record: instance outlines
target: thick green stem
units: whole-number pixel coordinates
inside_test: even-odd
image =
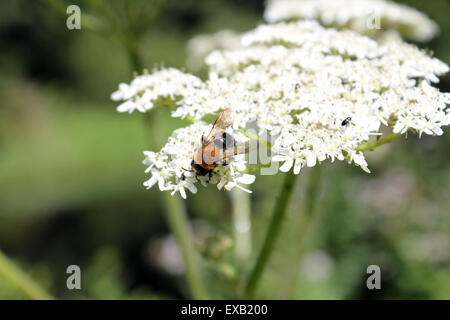
[[[272,252],[276,241],[278,237],[282,221],[283,221],[285,216],[287,207],[295,185],[297,176],[291,171],[286,174],[284,179],[283,184],[276,202],[266,235],[260,252],[257,258],[257,260],[250,274],[245,290],[244,294],[246,298],[252,298],[264,270]]]
[[[361,145],[357,147],[356,151],[365,151],[373,149],[377,147],[388,143],[392,141],[396,138],[402,135],[399,133],[394,133],[385,138],[377,140],[373,142]]]
[[[25,294],[30,298],[36,300],[49,300],[54,298],[37,284],[1,251],[0,252],[0,274],[18,288]]]

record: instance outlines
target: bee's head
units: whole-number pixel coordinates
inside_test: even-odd
[[[209,170],[205,169],[198,164],[193,160],[191,162],[191,167],[195,174],[199,176],[203,176],[209,173]]]

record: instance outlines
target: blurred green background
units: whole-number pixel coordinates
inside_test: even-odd
[[[185,48],[187,40],[197,34],[214,32],[222,29],[249,30],[262,21],[264,1],[212,0],[147,1],[144,10],[141,2],[109,1],[7,1],[0,4],[0,248],[41,285],[57,298],[76,299],[189,298],[188,291],[183,280],[183,267],[179,253],[166,223],[159,189],[145,190],[141,183],[146,180],[142,151],[149,149],[149,135],[143,114],[119,114],[109,96],[121,82],[129,82],[133,77],[133,66],[126,52],[130,37],[137,42],[143,65],[150,69],[155,65],[183,67],[186,59]],[[299,264],[290,259],[297,248],[307,170],[301,176],[281,236],[257,294],[257,298],[333,299],[450,298],[450,188],[450,135],[402,139],[367,154],[372,174],[368,175],[357,168],[343,163],[323,164],[323,182],[316,214],[306,240],[306,249]],[[282,176],[257,176],[252,197],[252,248],[248,263],[236,267],[231,249],[217,259],[204,259],[206,284],[213,298],[236,298],[236,278],[245,274],[258,252],[274,200],[274,192]],[[233,228],[229,195],[210,186],[189,197],[186,202],[199,247],[211,240],[232,238]],[[437,58],[450,63],[450,4],[447,0],[421,1],[403,1],[426,13],[440,25],[441,33],[437,38],[421,47],[432,50]],[[88,13],[101,28],[93,32],[83,25],[81,30],[67,30],[65,8],[70,4],[79,4],[82,14]],[[372,264],[380,265],[382,274],[382,290],[369,291],[366,287],[366,267]],[[0,274],[0,299],[25,299],[25,294]],[[82,290],[68,290],[66,268],[74,263],[82,269]],[[174,128],[185,124],[161,112],[160,117],[166,138]],[[115,23],[122,6],[124,15],[138,15],[139,26]],[[450,91],[450,76],[445,76],[439,85],[442,91]],[[290,275],[298,273],[298,282],[292,283]]]

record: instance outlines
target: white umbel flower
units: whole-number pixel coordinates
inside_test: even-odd
[[[185,96],[189,91],[201,89],[204,85],[199,78],[189,74],[184,73],[174,68],[169,68],[156,71],[151,74],[145,74],[137,76],[130,84],[123,83],[119,84],[119,89],[111,94],[112,101],[125,101],[117,107],[117,111],[131,113],[136,110],[142,112],[146,112],[152,108],[157,100],[161,98],[175,101],[178,96]]]
[[[152,101],[168,100],[173,107],[172,116],[190,119],[194,124],[186,128],[178,129],[159,153],[147,153],[145,162],[152,174],[147,186],[158,184],[160,189],[179,193],[184,197],[186,188],[193,192],[198,179],[191,174],[181,179],[184,169],[189,169],[195,147],[199,146],[202,134],[207,134],[210,128],[202,120],[212,120],[225,108],[233,109],[234,121],[229,133],[239,141],[246,140],[241,132],[254,127],[259,135],[267,131],[271,141],[271,161],[281,163],[279,170],[285,172],[291,170],[297,175],[304,166],[312,167],[327,159],[351,162],[370,172],[363,153],[356,149],[375,135],[380,135],[382,126],[389,126],[397,133],[416,132],[420,134],[442,135],[442,127],[450,125],[450,94],[441,92],[433,86],[449,69],[446,64],[414,46],[398,41],[382,45],[355,32],[326,29],[313,21],[298,22],[262,25],[242,37],[244,48],[225,51],[215,51],[206,59],[210,69],[209,79],[204,82],[197,78],[178,71],[178,79],[168,79],[165,72],[176,72],[171,69],[158,71],[144,77],[152,77],[151,86],[128,92],[133,83],[119,92],[125,103],[133,103],[146,93],[152,95]],[[239,156],[229,164],[216,170],[210,183],[217,183],[219,189],[229,189],[251,183],[253,179],[243,175],[249,165],[243,156]],[[341,122],[348,117],[352,119],[345,126]],[[184,79],[193,79],[188,84]]]
[[[353,30],[359,33],[376,36],[390,30],[394,30],[400,33],[405,38],[421,42],[429,41],[438,33],[439,29],[436,23],[419,11],[408,6],[390,1],[382,0],[268,0],[264,15],[266,21],[273,23],[283,21],[290,21],[298,19],[315,19],[325,26]],[[376,25],[379,20],[380,26]]]

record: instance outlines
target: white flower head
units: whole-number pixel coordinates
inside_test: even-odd
[[[122,101],[133,103],[146,93],[153,96],[151,101],[162,99],[172,105],[172,117],[186,118],[194,122],[191,126],[176,130],[159,153],[147,153],[145,162],[153,176],[145,185],[149,187],[158,183],[161,190],[170,190],[185,195],[185,189],[195,192],[194,185],[205,180],[194,175],[183,174],[190,166],[195,148],[201,144],[201,134],[207,134],[210,127],[201,120],[213,120],[222,109],[231,108],[235,118],[229,132],[238,142],[247,139],[242,133],[252,127],[259,134],[268,131],[271,140],[270,161],[280,163],[279,171],[299,173],[302,167],[312,167],[326,160],[351,162],[370,172],[363,153],[357,148],[375,135],[380,135],[382,126],[389,126],[397,133],[416,132],[420,134],[442,135],[442,127],[450,124],[450,94],[440,92],[433,84],[439,81],[438,77],[448,72],[448,65],[411,45],[399,41],[382,44],[351,31],[341,31],[324,28],[314,21],[297,22],[262,25],[242,36],[243,48],[213,52],[206,59],[210,69],[209,78],[205,81],[178,71],[178,79],[167,80],[165,72],[174,73],[173,69],[163,70],[145,76],[152,85],[129,93],[127,87],[120,91]],[[252,183],[254,178],[244,175],[249,166],[244,156],[237,156],[229,165],[218,167],[210,182],[226,190]],[[352,119],[343,126],[342,121],[348,118]]]
[[[184,73],[174,68],[155,70],[152,74],[146,74],[140,75],[133,79],[130,84],[123,83],[119,84],[119,89],[111,94],[112,101],[124,101],[117,107],[117,111],[131,113],[136,110],[142,112],[146,112],[153,108],[154,104],[160,99],[168,99],[175,102],[178,96],[185,96],[189,91],[199,89],[203,87],[202,81],[198,78],[192,75]]]

